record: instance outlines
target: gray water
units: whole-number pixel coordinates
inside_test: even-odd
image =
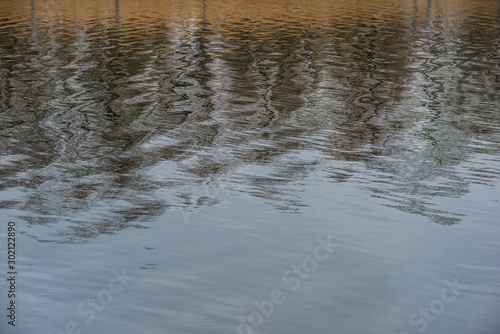
[[[493,0],[394,0],[152,1],[0,0],[0,245],[0,333],[42,334],[277,333],[301,334],[416,333],[500,334],[500,2]],[[7,324],[7,224],[10,220],[16,224],[16,327]]]

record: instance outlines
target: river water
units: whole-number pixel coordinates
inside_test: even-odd
[[[500,334],[500,2],[493,0],[255,0],[182,0],[178,1],[128,0],[0,0],[0,207],[1,333],[42,334],[279,333],[381,333]],[[7,222],[16,223],[15,327],[8,322]]]

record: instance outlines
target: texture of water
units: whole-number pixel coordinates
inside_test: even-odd
[[[183,0],[179,1],[127,0],[19,0],[0,0],[0,268],[1,278],[7,273],[7,221],[17,223],[17,326],[7,325],[7,282],[0,283],[0,333],[104,333],[108,334],[207,333],[341,333],[436,333],[499,334],[500,325],[500,2],[493,0],[272,0]]]

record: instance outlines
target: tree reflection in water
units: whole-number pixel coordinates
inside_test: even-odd
[[[416,0],[408,5],[382,0],[367,3],[315,1],[315,6],[303,7],[300,1],[279,3],[230,1],[165,3],[118,1],[67,2],[56,5],[34,0],[4,4],[6,9],[0,14],[2,35],[0,39],[1,190],[11,195],[0,204],[3,209],[17,210],[31,224],[61,223],[69,241],[76,242],[139,224],[172,209],[184,210],[219,203],[217,198],[191,191],[198,185],[224,180],[226,190],[261,197],[284,212],[300,212],[306,204],[297,183],[312,173],[325,172],[329,182],[359,182],[385,205],[426,217],[439,224],[459,223],[463,212],[449,212],[436,205],[436,199],[459,197],[467,193],[471,183],[491,184],[500,171],[474,159],[478,154],[497,161],[500,149],[496,101],[500,99],[498,85],[498,47],[489,41],[498,39],[499,30],[491,13],[495,2],[468,2],[456,0],[449,6]],[[476,15],[453,21],[454,10],[465,7]],[[159,190],[167,194],[164,199],[157,196]]]

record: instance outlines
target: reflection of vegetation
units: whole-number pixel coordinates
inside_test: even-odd
[[[413,7],[394,9],[390,1],[371,4],[377,11],[359,10],[356,4],[334,10],[319,0],[317,10],[298,7],[278,13],[264,9],[266,5],[253,6],[254,16],[248,15],[246,5],[227,11],[232,2],[216,3],[156,4],[153,10],[139,11],[132,2],[115,1],[112,9],[95,0],[95,4],[53,8],[9,4],[1,18],[0,61],[1,155],[1,190],[23,188],[27,197],[2,202],[2,208],[20,208],[33,214],[25,219],[37,225],[64,220],[72,224],[67,237],[85,238],[112,232],[161,214],[165,209],[209,205],[217,202],[186,191],[188,187],[206,182],[240,166],[263,165],[260,175],[247,172],[231,174],[232,181],[246,186],[238,189],[265,199],[281,210],[298,213],[304,204],[289,185],[319,166],[317,159],[290,158],[290,154],[312,149],[347,163],[363,161],[377,186],[367,187],[387,205],[411,213],[424,215],[441,224],[458,223],[461,214],[441,211],[432,203],[435,198],[460,196],[467,192],[469,182],[452,169],[474,153],[488,152],[484,147],[468,145],[474,139],[487,141],[484,134],[497,132],[498,126],[489,124],[498,97],[497,70],[489,65],[499,52],[488,40],[498,37],[498,28],[477,30],[466,19],[461,27],[447,28],[451,23],[416,1]],[[334,182],[356,178],[356,167],[322,166]],[[491,170],[473,177],[484,183],[499,173]],[[17,16],[31,10],[31,22],[15,22]],[[171,169],[152,177],[145,169],[157,171],[164,163]],[[168,200],[159,200],[153,192],[160,189],[169,193]]]

